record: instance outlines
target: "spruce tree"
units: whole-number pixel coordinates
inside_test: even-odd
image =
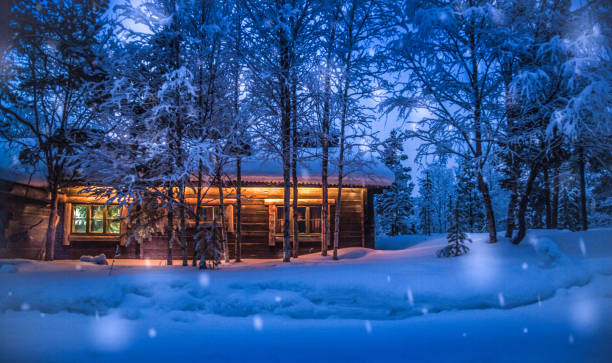
[[[564,229],[568,229],[572,231],[576,231],[580,229],[580,202],[578,192],[574,186],[566,186],[561,194],[559,216],[559,226]]]
[[[474,183],[475,175],[473,168],[467,163],[462,163],[458,169],[456,175],[456,193],[458,201],[463,207],[465,216],[466,229],[470,232],[481,232],[486,225],[485,217],[481,199],[475,181]],[[452,207],[450,210],[452,215]]]
[[[413,213],[413,206],[412,193],[414,185],[411,181],[410,168],[402,165],[402,161],[409,159],[403,152],[402,138],[398,136],[396,130],[393,130],[390,137],[385,142],[385,147],[382,153],[381,158],[384,164],[394,173],[395,179],[391,186],[380,195],[377,199],[377,212],[379,225],[386,234],[392,236],[411,233],[408,227],[408,219]]]
[[[434,197],[433,190],[433,185],[430,171],[425,169],[424,175],[419,181],[419,188],[420,196],[419,201],[420,205],[419,218],[419,223],[422,234],[423,233],[429,236],[432,232],[432,206]]]
[[[448,232],[447,239],[449,244],[437,252],[437,257],[454,257],[464,255],[470,250],[465,243],[467,241],[472,242],[470,238],[466,235],[465,224],[465,215],[463,207],[459,200],[455,200],[452,210],[451,226]],[[451,200],[450,205],[454,203]]]

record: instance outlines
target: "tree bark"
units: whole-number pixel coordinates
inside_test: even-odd
[[[49,215],[48,226],[46,234],[45,247],[45,251],[44,260],[49,261],[54,260],[55,240],[56,233],[58,221],[58,188],[54,185],[52,185],[50,195],[50,210]],[[68,216],[64,216],[65,219]]]
[[[283,252],[283,262],[290,262],[291,253],[290,218],[290,202],[291,180],[290,176],[291,168],[291,112],[289,79],[291,66],[290,61],[290,38],[285,27],[281,27],[279,36],[280,64],[280,96],[281,130],[282,157],[283,165],[284,199]],[[286,17],[282,15],[282,22],[287,21]]]
[[[199,259],[197,247],[197,241],[195,237],[198,231],[200,223],[200,219],[202,191],[203,167],[201,159],[198,166],[198,175],[196,191],[197,196],[196,203],[195,218],[194,216],[195,222],[194,247],[192,266],[196,268],[198,260]]]
[[[239,156],[236,161],[236,177],[237,181],[236,192],[236,233],[235,262],[241,262],[241,208],[242,204],[241,183],[241,159]]]
[[[539,164],[534,164],[531,169],[528,177],[524,194],[523,194],[519,203],[519,207],[517,216],[518,224],[518,229],[517,234],[511,242],[516,245],[520,243],[524,239],[527,230],[525,216],[528,204],[529,198],[531,194],[533,187],[534,182],[537,176],[539,169]]]
[[[225,264],[230,262],[228,242],[227,233],[227,227],[225,224],[224,201],[224,197],[223,186],[220,167],[217,167],[217,175],[216,179],[218,184],[219,200],[219,208],[221,232],[222,244],[224,260]]]
[[[582,150],[580,150],[578,164],[579,162],[579,173],[580,195],[580,200],[581,218],[582,230],[588,230],[588,222],[586,196],[585,168],[585,161],[584,154]]]
[[[182,253],[182,266],[188,266],[187,246],[186,235],[186,231],[185,208],[185,183],[182,179],[179,191],[179,198],[181,205],[179,210],[180,228],[180,238]]]
[[[173,263],[172,249],[172,245],[174,238],[174,228],[173,224],[174,220],[174,214],[172,210],[172,202],[173,196],[172,185],[168,182],[168,192],[169,202],[168,200],[169,207],[167,211],[167,226],[168,244],[167,261],[167,265],[172,265]]]
[[[293,252],[292,254],[294,258],[298,257],[299,246],[298,229],[298,215],[297,211],[298,205],[298,188],[297,165],[298,146],[297,123],[297,83],[295,73],[293,73],[292,78],[291,103],[292,123],[292,158],[291,162],[293,193],[293,235]]]
[[[559,197],[560,188],[559,183],[559,171],[558,167],[553,167],[553,191],[551,207],[552,208],[551,215],[551,229],[558,229],[558,219]]]
[[[545,214],[546,212],[545,219],[546,229],[552,229],[552,211],[550,191],[550,184],[548,168],[544,168],[543,173],[544,180],[545,198]]]
[[[493,243],[497,242],[496,228],[492,203],[487,183],[485,182],[480,169],[477,174],[478,182],[478,187],[481,193],[483,198],[483,202],[486,214],[487,222],[487,227],[489,235],[489,243]]]
[[[510,198],[508,205],[506,221],[506,227],[505,238],[512,238],[513,232],[515,225],[515,210],[517,205],[518,199],[518,195],[517,184],[514,180],[511,191]]]
[[[481,118],[482,114],[482,93],[480,89],[478,76],[479,74],[479,66],[475,56],[471,56],[472,80],[471,80],[473,95],[475,101],[473,117],[474,117],[474,133],[475,151],[474,155],[476,159],[480,159],[483,155],[482,144],[482,122]],[[485,162],[478,160],[479,164],[477,175],[478,187],[482,195],[487,219],[487,226],[489,234],[489,243],[493,243],[497,242],[496,228],[493,208],[489,192],[488,186],[482,175],[482,168]],[[472,55],[476,54],[475,38],[476,36],[472,28],[469,33],[469,42]],[[472,27],[474,21],[472,19]]]
[[[331,86],[331,64],[336,34],[336,24],[338,19],[339,9],[336,9],[334,15],[329,41],[329,45],[325,68],[326,71],[324,85],[324,97],[322,129],[322,206],[322,237],[321,256],[327,256],[327,249],[330,237],[329,209],[328,194],[328,175],[329,153],[330,121],[330,108]]]

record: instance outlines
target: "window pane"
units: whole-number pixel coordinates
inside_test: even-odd
[[[92,205],[91,208],[90,233],[104,233],[104,205]]]
[[[209,206],[204,206],[202,207],[201,208],[200,217],[202,221],[207,222],[212,222],[213,220],[214,215],[213,212],[213,207]]]
[[[72,231],[76,233],[86,233],[87,225],[87,205],[73,205],[73,210]]]
[[[117,205],[108,205],[107,208],[107,216],[109,220],[116,220],[120,218],[120,207]]]
[[[117,234],[120,233],[120,222],[118,221],[109,221],[108,224],[108,228],[107,233],[113,234]]]
[[[310,232],[313,233],[320,233],[321,231],[321,207],[316,206],[318,207],[310,207]]]
[[[120,224],[121,226],[120,217],[120,207],[117,205],[107,205],[107,229],[106,233],[112,234],[116,234],[120,233]]]

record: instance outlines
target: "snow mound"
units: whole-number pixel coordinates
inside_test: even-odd
[[[364,257],[368,255],[374,251],[366,249],[360,248],[346,248],[348,249],[343,249],[343,251],[339,254],[339,258],[342,259],[359,259]]]
[[[16,273],[17,271],[18,270],[16,265],[12,264],[4,264],[0,265],[0,273]]]
[[[90,262],[99,265],[108,265],[108,263],[105,254],[101,254],[96,256],[91,256],[85,255],[80,257],[80,261],[83,262]]]
[[[543,237],[537,238],[533,237],[529,239],[529,243],[534,249],[537,254],[540,258],[540,265],[545,268],[553,267],[568,262],[568,257],[559,250],[558,245],[554,241],[547,237]]]
[[[340,261],[332,261],[330,256],[311,255],[303,256],[291,264],[282,264],[277,261],[245,263],[237,267],[223,264],[220,270],[203,272],[172,266],[115,266],[111,275],[108,267],[70,262],[33,262],[19,268],[20,273],[9,278],[0,276],[0,312],[28,310],[49,313],[69,312],[87,315],[101,315],[116,314],[127,321],[153,319],[160,314],[169,316],[171,320],[180,323],[193,321],[203,314],[230,317],[262,316],[271,315],[299,319],[326,319],[330,318],[380,320],[395,320],[445,311],[484,309],[507,309],[536,303],[554,296],[559,290],[588,284],[598,269],[586,267],[585,261],[567,257],[563,248],[577,244],[564,237],[566,232],[529,233],[527,243],[516,246],[505,241],[495,244],[486,243],[486,235],[470,235],[474,242],[468,255],[455,259],[436,259],[435,252],[444,239],[434,238],[421,245],[398,251],[377,251],[359,248],[340,249]],[[592,264],[600,265],[612,260],[612,250],[607,256],[603,251]],[[557,241],[564,238],[569,240],[560,245]],[[587,238],[587,248],[591,249]]]

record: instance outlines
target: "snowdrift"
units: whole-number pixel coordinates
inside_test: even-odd
[[[485,243],[485,234],[470,235],[474,242],[468,255],[454,259],[438,259],[434,252],[446,243],[443,236],[417,242],[411,237],[411,247],[395,251],[377,251],[355,248],[342,250],[339,263],[316,255],[301,256],[294,264],[283,264],[277,261],[224,265],[221,270],[200,272],[190,267],[146,267],[115,266],[112,271],[110,267],[77,262],[0,261],[0,311],[38,311],[45,314],[68,312],[95,316],[115,313],[126,320],[146,319],[165,313],[174,321],[188,322],[198,318],[198,314],[210,314],[228,317],[240,317],[260,315],[286,316],[295,319],[323,319],[332,318],[378,320],[393,320],[450,310],[491,309],[507,309],[540,302],[553,296],[557,290],[588,284],[595,273],[612,273],[612,247],[607,237],[612,229],[585,232],[531,231],[522,245],[514,246],[505,240],[493,245]]]

